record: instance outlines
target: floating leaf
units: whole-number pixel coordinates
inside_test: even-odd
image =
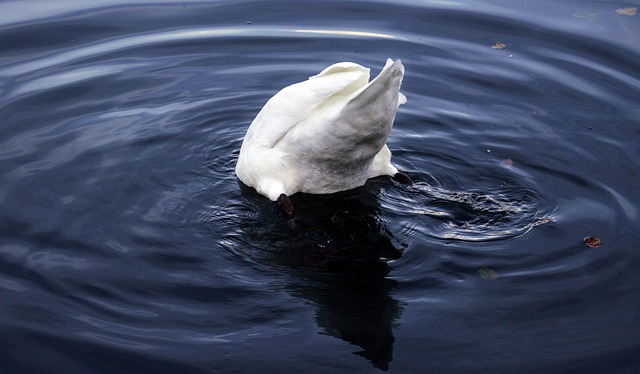
[[[493,44],[492,44],[491,48],[496,49],[502,49],[506,47],[506,44],[502,42],[499,41]]]
[[[513,160],[509,158],[501,160],[500,164],[502,167],[509,168],[513,166]]]
[[[574,12],[573,17],[582,19],[590,21],[594,21],[598,19],[599,15],[598,13],[592,12],[585,12],[578,10]]]
[[[633,16],[636,15],[637,11],[637,7],[629,7],[625,8],[622,8],[616,9],[616,13],[620,14],[621,15]]]
[[[482,279],[483,279],[487,281],[495,281],[499,276],[497,272],[496,272],[492,269],[486,266],[481,266],[478,271]]]
[[[598,248],[601,244],[601,240],[595,237],[585,237],[583,240],[583,241],[587,247],[592,248]]]

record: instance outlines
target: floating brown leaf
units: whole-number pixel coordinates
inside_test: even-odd
[[[496,272],[492,269],[486,266],[481,266],[478,271],[482,279],[483,279],[487,281],[495,281],[499,276],[497,272]]]
[[[616,13],[620,14],[621,15],[633,16],[636,15],[637,11],[637,7],[629,7],[625,8],[622,8],[616,9]]]
[[[598,248],[601,244],[601,240],[595,237],[585,237],[583,240],[583,241],[587,247],[592,248]]]
[[[500,163],[502,167],[509,168],[513,166],[513,160],[509,158],[505,159],[502,159]]]
[[[499,41],[493,44],[492,44],[491,48],[496,49],[502,49],[506,47],[506,44],[502,42]]]

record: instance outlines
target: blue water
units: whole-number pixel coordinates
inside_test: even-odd
[[[639,1],[214,1],[181,2],[100,0],[88,2],[31,0],[0,2],[0,373],[235,373],[338,372],[449,373],[490,372],[635,373],[640,367],[640,193],[640,15],[616,14],[616,9],[639,6]],[[355,61],[378,73],[387,57],[402,59],[406,72],[402,89],[409,102],[399,109],[389,143],[394,163],[416,183],[411,188],[381,177],[356,190],[325,196],[293,195],[299,232],[291,233],[273,203],[238,182],[233,171],[244,132],[267,99],[284,86],[303,80],[337,61]],[[601,239],[600,248],[588,248],[582,240],[589,235]],[[496,42],[506,43],[503,49],[490,48]]]

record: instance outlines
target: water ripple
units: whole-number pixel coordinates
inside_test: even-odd
[[[640,157],[637,99],[639,95],[637,17],[617,16],[614,5],[579,2],[599,17],[592,21],[575,17],[577,3],[540,3],[519,1],[508,6],[502,1],[416,1],[194,2],[182,4],[142,0],[132,4],[104,0],[82,5],[41,0],[24,7],[13,1],[0,4],[1,45],[0,88],[0,204],[0,268],[3,364],[17,372],[47,371],[27,364],[21,352],[34,352],[46,362],[70,361],[68,372],[103,366],[104,371],[127,372],[118,362],[136,362],[141,372],[209,370],[213,367],[250,372],[280,367],[284,359],[294,369],[362,371],[363,364],[406,371],[445,372],[443,356],[465,368],[510,372],[529,363],[532,371],[561,370],[603,352],[631,351],[638,332],[637,278],[638,164]],[[380,177],[355,190],[327,196],[294,195],[297,227],[288,228],[274,204],[239,182],[233,172],[244,132],[267,99],[285,85],[300,81],[338,60],[355,61],[378,71],[387,57],[401,58],[407,70],[402,89],[410,101],[399,109],[389,143],[394,163],[415,182],[411,187]],[[602,248],[585,248],[584,236],[600,237]],[[507,45],[502,51],[490,48],[498,40]],[[494,277],[482,276],[480,269],[494,271]]]

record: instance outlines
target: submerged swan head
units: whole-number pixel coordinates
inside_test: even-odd
[[[343,62],[332,65],[305,81],[285,87],[269,100],[258,114],[248,129],[243,142],[236,167],[236,174],[241,181],[273,201],[300,192],[315,194],[325,194],[352,189],[364,185],[369,178],[384,175],[395,176],[399,171],[390,163],[391,155],[386,143],[399,105],[407,101],[399,91],[404,72],[401,61],[388,59],[380,74],[369,83],[369,69],[352,62]]]

